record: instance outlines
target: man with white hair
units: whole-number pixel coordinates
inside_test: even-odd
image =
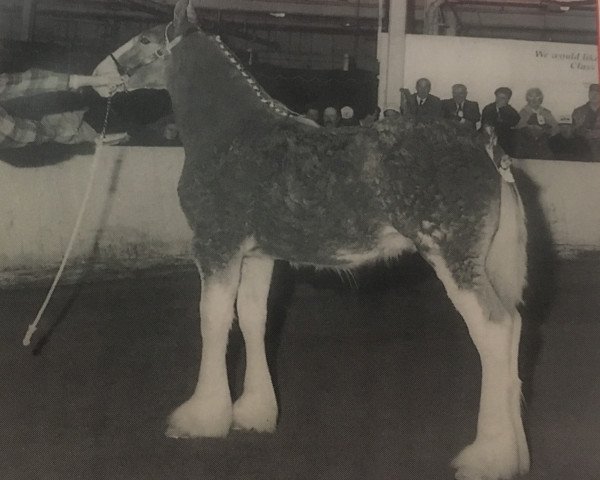
[[[441,105],[442,109],[443,117],[454,121],[460,125],[470,129],[474,130],[481,117],[480,111],[478,103],[467,99],[467,87],[462,84],[456,84],[452,86],[452,98],[443,100]]]
[[[349,106],[345,106],[340,109],[341,119],[339,125],[342,126],[354,126],[358,125],[358,121],[355,117],[353,108]]]

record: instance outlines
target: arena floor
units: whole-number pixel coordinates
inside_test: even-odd
[[[281,407],[280,426],[274,435],[234,432],[225,440],[172,440],[163,435],[165,416],[192,393],[196,378],[199,348],[197,306],[199,294],[196,273],[186,269],[132,279],[107,281],[60,288],[45,318],[45,326],[58,321],[50,336],[33,351],[21,347],[21,339],[45,295],[45,288],[0,290],[0,374],[3,384],[0,394],[0,477],[7,480],[155,480],[172,479],[425,480],[452,479],[449,459],[473,438],[479,395],[479,360],[464,325],[428,268],[411,260],[404,274],[394,270],[358,276],[359,290],[332,277],[295,273],[280,265],[273,283],[269,340]],[[600,478],[600,258],[589,257],[560,262],[553,275],[554,287],[527,307],[529,321],[523,343],[522,366],[527,401],[526,424],[534,461],[529,479],[592,480]],[[242,366],[239,332],[233,330],[230,363],[239,372]],[[240,389],[240,373],[230,378],[234,389]]]

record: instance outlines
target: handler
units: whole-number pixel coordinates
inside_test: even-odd
[[[5,109],[0,106],[0,148],[17,148],[32,144],[39,144],[52,141],[58,143],[71,144],[93,142],[98,138],[98,134],[90,125],[83,121],[84,110],[46,115],[38,121],[11,116]],[[89,76],[79,75],[71,75],[36,69],[32,69],[22,73],[8,73],[0,74],[0,101],[21,97],[28,97],[51,92],[76,90],[85,86],[116,88],[123,83],[121,78],[108,75]],[[120,143],[128,138],[126,134],[120,133],[106,136],[103,143],[111,144]]]

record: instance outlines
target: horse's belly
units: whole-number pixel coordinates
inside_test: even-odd
[[[338,263],[348,267],[354,267],[380,259],[396,257],[406,252],[415,252],[415,245],[411,240],[398,232],[397,230],[390,226],[386,226],[380,232],[377,243],[370,249],[363,249],[359,250],[342,248],[335,252],[334,260]]]

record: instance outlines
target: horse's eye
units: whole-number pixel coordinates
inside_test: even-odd
[[[145,45],[149,44],[150,42],[150,40],[146,37],[141,37],[140,40],[141,43]]]

